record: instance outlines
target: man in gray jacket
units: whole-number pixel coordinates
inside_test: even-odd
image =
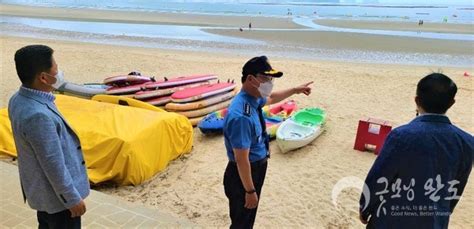
[[[19,49],[15,54],[15,61],[17,73],[22,84],[19,90],[10,100],[8,109],[18,156],[18,164],[23,195],[32,209],[37,210],[39,228],[81,228],[81,217],[86,211],[84,200],[88,195],[90,190],[85,164],[79,140],[77,136],[57,109],[54,102],[55,96],[51,93],[63,80],[62,72],[58,70],[51,48],[43,45],[31,45]]]

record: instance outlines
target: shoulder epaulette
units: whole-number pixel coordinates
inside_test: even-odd
[[[249,117],[250,117],[251,113],[251,108],[249,103],[244,103],[244,107],[243,114]]]

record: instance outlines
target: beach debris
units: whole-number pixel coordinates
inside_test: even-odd
[[[465,71],[463,75],[463,76],[468,77],[470,76],[469,72]]]

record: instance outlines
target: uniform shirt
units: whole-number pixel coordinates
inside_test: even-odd
[[[267,151],[265,143],[266,139],[266,135],[262,133],[262,128],[258,112],[258,107],[266,104],[266,98],[255,98],[243,90],[238,94],[236,95],[229,107],[227,116],[225,117],[223,130],[227,155],[230,161],[235,161],[233,149],[250,149],[249,159],[251,163],[262,159],[267,156]]]

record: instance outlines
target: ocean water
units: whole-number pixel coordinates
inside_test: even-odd
[[[57,7],[78,8],[105,9],[116,10],[158,12],[172,12],[235,15],[256,15],[274,17],[303,16],[312,17],[366,19],[414,21],[423,20],[427,22],[442,22],[446,20],[450,23],[472,23],[473,19],[473,7],[472,2],[462,0],[460,1],[437,1],[445,4],[432,4],[434,1],[421,1],[425,4],[398,4],[392,3],[398,1],[380,1],[368,0],[362,1],[316,0],[297,1],[299,0],[253,0],[249,1],[241,0],[202,0],[198,1],[192,0],[118,0],[108,1],[86,0],[2,0],[3,3],[39,6]],[[453,3],[459,3],[454,6]],[[461,3],[467,3],[465,6]],[[383,3],[390,2],[391,4]]]
[[[474,55],[448,55],[417,53],[393,53],[376,51],[338,50],[333,50],[322,48],[310,48],[296,45],[287,48],[282,44],[275,47],[260,41],[222,36],[204,32],[205,27],[173,25],[141,24],[134,24],[107,22],[74,21],[6,16],[0,16],[0,34],[26,37],[69,40],[98,43],[157,48],[216,52],[223,53],[237,53],[253,55],[256,50],[271,55],[294,58],[366,62],[412,64],[451,66],[472,66],[474,62]],[[273,17],[288,17],[296,23],[308,27],[301,30],[328,31],[346,33],[363,33],[390,36],[400,36],[435,39],[474,41],[474,35],[468,34],[452,34],[419,32],[349,29],[328,27],[314,24],[313,19],[318,18],[340,18],[356,20],[416,21],[421,19],[427,21],[440,22],[446,18],[449,23],[472,23],[472,14],[474,7],[461,5],[449,6],[440,4],[436,5],[421,5],[379,4],[374,1],[367,1],[363,4],[351,4],[328,0],[324,1],[303,2],[293,1],[262,1],[256,0],[246,3],[242,1],[206,2],[183,0],[179,1],[161,0],[150,1],[142,0],[124,0],[106,1],[78,0],[2,0],[2,3],[36,6],[116,10],[143,12],[165,12],[192,13],[220,15],[241,15]],[[274,50],[293,50],[280,52]],[[229,29],[224,27],[213,29]]]

